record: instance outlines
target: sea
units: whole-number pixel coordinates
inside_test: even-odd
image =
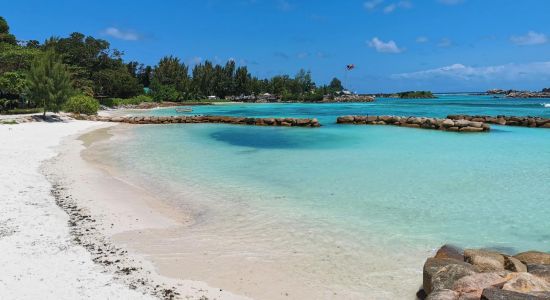
[[[160,270],[170,276],[204,281],[237,293],[260,299],[413,299],[422,282],[423,261],[444,243],[464,248],[488,248],[511,254],[532,249],[550,251],[550,129],[491,125],[492,131],[485,133],[460,133],[389,126],[337,125],[336,118],[343,115],[383,115],[444,117],[450,114],[536,116],[550,118],[550,99],[509,99],[463,94],[440,94],[437,99],[379,99],[371,103],[342,103],[320,104],[296,103],[257,104],[236,103],[196,106],[186,115],[316,118],[323,124],[321,128],[293,128],[244,126],[220,124],[175,124],[135,126],[120,132],[107,142],[96,145],[93,150],[128,180],[147,188],[161,200],[192,216],[193,222],[167,235],[158,232],[150,242],[156,247],[146,247],[143,242],[131,244],[138,250],[149,253]],[[173,108],[164,108],[139,113],[158,116],[181,115]]]

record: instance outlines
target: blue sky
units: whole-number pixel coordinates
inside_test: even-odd
[[[244,0],[162,1],[74,1],[2,0],[0,14],[6,18],[18,39],[37,39],[41,41],[51,36],[65,36],[75,31],[109,40],[114,48],[125,51],[125,60],[136,60],[148,64],[154,64],[164,55],[173,54],[190,64],[208,59],[219,63],[233,58],[238,64],[246,64],[254,75],[264,77],[282,73],[293,75],[301,68],[309,69],[317,82],[326,83],[334,76],[341,78],[346,86],[358,92],[386,92],[419,89],[427,89],[440,92],[451,91],[478,91],[494,88],[509,88],[539,90],[550,85],[550,0],[348,0],[332,1],[310,0]],[[345,64],[356,64],[356,70],[346,73]]]

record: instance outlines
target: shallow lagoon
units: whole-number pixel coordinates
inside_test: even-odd
[[[449,114],[519,115],[550,116],[550,109],[543,106],[545,99],[515,100],[453,95],[434,100],[405,100],[379,99],[376,103],[356,104],[236,104],[193,107],[195,114],[271,117],[317,117],[325,127],[319,128],[277,128],[203,124],[140,126],[132,129],[132,138],[113,142],[98,150],[131,179],[148,186],[163,198],[194,213],[196,224],[178,234],[180,239],[190,243],[187,256],[194,258],[192,252],[208,250],[218,256],[217,266],[227,264],[226,256],[246,261],[255,258],[251,268],[257,265],[276,274],[285,274],[307,285],[356,298],[367,295],[388,298],[410,295],[420,283],[422,262],[432,249],[444,243],[451,243],[466,247],[490,247],[511,252],[530,249],[550,250],[550,130],[495,126],[490,133],[465,134],[385,126],[340,126],[333,124],[337,116],[346,114],[441,116]],[[244,276],[240,269],[248,263],[223,270],[218,268],[220,278],[207,278],[211,281],[232,286],[227,277]],[[154,115],[176,115],[174,108],[154,110]],[[387,293],[400,285],[402,294]],[[202,280],[206,273],[198,272],[192,275]],[[246,292],[248,286],[238,287]]]

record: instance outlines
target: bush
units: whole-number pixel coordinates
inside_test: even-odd
[[[113,98],[105,99],[101,100],[101,104],[110,107],[114,107],[126,105],[138,105],[144,102],[152,102],[153,100],[150,96],[144,95],[139,95],[134,97],[126,99],[118,98]]]
[[[65,104],[64,111],[69,112],[80,114],[95,115],[98,111],[100,106],[99,102],[95,99],[91,97],[83,95],[78,95],[71,97]]]

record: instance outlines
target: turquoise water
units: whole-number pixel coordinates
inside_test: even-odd
[[[112,142],[107,150],[112,163],[175,204],[193,211],[197,223],[182,234],[182,239],[192,238],[193,243],[205,243],[210,250],[212,234],[222,241],[215,253],[221,256],[229,253],[271,253],[270,260],[292,261],[294,253],[309,253],[308,257],[295,260],[296,268],[282,268],[275,271],[292,273],[312,285],[325,288],[334,282],[338,285],[330,290],[353,291],[358,299],[377,288],[381,298],[397,297],[386,292],[398,285],[409,293],[418,287],[423,260],[432,249],[446,243],[469,247],[489,247],[511,252],[533,249],[550,251],[550,130],[495,126],[490,133],[465,134],[385,126],[340,126],[333,124],[336,116],[348,114],[442,116],[449,114],[526,115],[550,117],[550,108],[543,107],[550,99],[523,100],[493,99],[489,97],[452,95],[433,100],[404,100],[382,99],[368,104],[242,104],[193,107],[193,114],[248,116],[268,116],[317,117],[325,126],[316,129],[258,127],[206,124],[144,126],[133,128],[133,138]],[[152,111],[156,115],[175,115],[173,108]],[[237,276],[238,271],[225,270],[220,276]],[[408,282],[404,276],[416,276]]]
[[[538,116],[550,118],[550,108],[543,106],[550,103],[550,99],[495,99],[491,96],[444,95],[437,99],[413,99],[405,100],[381,98],[372,103],[310,104],[240,104],[205,106],[193,106],[193,112],[187,115],[201,114],[208,115],[242,116],[259,117],[317,117],[325,126],[334,123],[337,116],[348,115],[387,115],[444,117],[450,114],[489,115],[495,115]],[[177,115],[173,108],[154,111],[154,115]]]

